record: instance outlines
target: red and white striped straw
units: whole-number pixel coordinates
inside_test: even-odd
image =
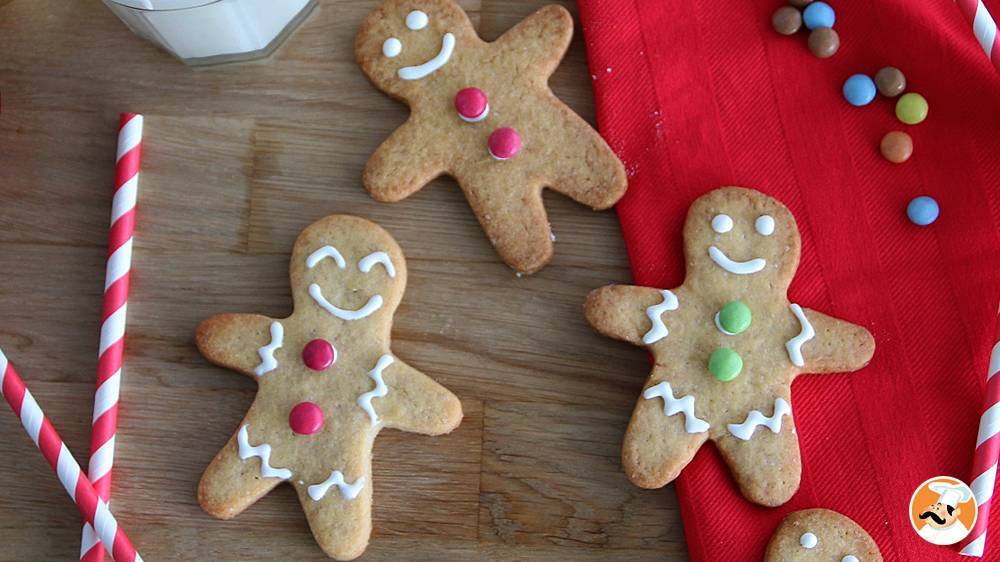
[[[997,474],[998,458],[1000,458],[1000,376],[996,376],[1000,369],[1000,309],[998,309],[997,332],[995,336],[988,369],[984,406],[980,421],[973,463],[972,481],[970,486],[978,506],[978,518],[970,533],[960,544],[960,554],[967,556],[980,557],[984,555],[991,500]]]
[[[1000,39],[997,32],[997,24],[982,1],[983,0],[954,0],[965,18],[972,27],[973,32],[980,45],[996,70],[1000,73]]]
[[[91,449],[88,473],[100,498],[106,502],[110,500],[111,482],[116,432],[130,274],[143,123],[142,115],[124,113],[120,115],[114,189],[110,224],[97,378],[92,424]],[[87,562],[103,562],[105,555],[104,545],[91,525],[85,523],[81,539],[80,559]]]
[[[97,492],[80,467],[11,364],[0,349],[0,391],[14,413],[18,415],[24,428],[55,472],[60,482],[86,521],[94,526],[100,539],[106,544],[112,544],[112,556],[116,562],[143,562],[141,557],[115,519],[106,502],[100,499]]]

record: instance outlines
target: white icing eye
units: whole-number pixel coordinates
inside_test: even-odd
[[[414,10],[407,15],[405,21],[408,28],[412,30],[419,30],[425,28],[428,24],[429,21],[428,16],[425,12],[418,10]]]
[[[724,214],[714,216],[711,222],[712,229],[716,232],[722,234],[731,231],[734,225],[732,218],[728,215]]]
[[[400,40],[394,37],[390,37],[383,43],[382,48],[383,53],[386,57],[391,58],[395,57],[401,53],[402,48],[402,44]]]
[[[755,229],[760,235],[769,236],[775,231],[775,220],[769,215],[762,215],[755,220]]]

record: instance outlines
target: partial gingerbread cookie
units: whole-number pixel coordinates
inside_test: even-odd
[[[316,540],[328,555],[339,560],[352,560],[364,551],[370,534],[372,489],[371,454],[374,438],[383,427],[436,436],[448,433],[460,423],[463,410],[454,394],[393,355],[389,346],[392,316],[404,293],[407,275],[404,256],[393,238],[379,226],[360,218],[335,214],[315,222],[300,234],[292,251],[290,273],[294,312],[283,320],[252,314],[224,314],[204,320],[197,329],[196,340],[200,352],[213,363],[248,375],[259,383],[257,396],[235,434],[207,468],[199,484],[198,499],[205,512],[222,519],[233,518],[283,481],[294,485]]]
[[[763,562],[881,562],[883,558],[874,540],[857,523],[845,516],[827,509],[809,509],[791,513],[782,522],[770,540]]]
[[[619,284],[591,291],[584,308],[589,322],[602,334],[649,348],[656,361],[629,425],[623,447],[623,466],[632,482],[644,488],[660,488],[674,479],[708,438],[714,441],[747,499],[767,507],[785,503],[799,487],[801,463],[790,403],[790,384],[799,373],[833,373],[857,370],[867,365],[874,351],[873,338],[864,328],[788,302],[786,292],[799,263],[800,237],[793,216],[781,203],[759,192],[743,188],[721,188],[699,198],[691,205],[683,231],[687,276],[683,285],[671,291]]]
[[[364,170],[364,185],[375,199],[389,202],[402,200],[442,173],[456,178],[487,236],[505,262],[518,272],[531,273],[541,268],[551,259],[553,240],[542,199],[542,189],[547,187],[600,211],[614,205],[626,191],[624,167],[598,133],[554,96],[546,83],[570,44],[573,25],[570,13],[558,5],[545,6],[489,44],[478,37],[464,11],[450,0],[389,0],[366,17],[356,38],[357,61],[375,86],[410,106],[411,116],[373,154]]]

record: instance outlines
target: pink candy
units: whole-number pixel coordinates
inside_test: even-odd
[[[306,344],[302,352],[303,360],[307,367],[315,371],[321,371],[331,366],[336,360],[336,351],[333,345],[325,339],[314,339]]]
[[[289,425],[294,432],[301,435],[310,435],[319,431],[324,424],[324,416],[322,411],[319,406],[311,402],[301,402],[292,409],[289,415]]]
[[[460,116],[464,121],[472,123],[481,121],[487,117],[490,109],[487,96],[482,90],[472,87],[461,89],[455,96],[455,107]]]
[[[507,160],[517,155],[521,148],[521,140],[519,135],[515,129],[508,127],[502,127],[494,131],[490,136],[488,141],[488,145],[490,153],[495,159],[502,160]]]

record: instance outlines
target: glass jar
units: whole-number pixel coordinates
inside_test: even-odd
[[[133,32],[157,45],[189,65],[203,65],[262,58],[271,54],[311,11],[317,0],[103,0],[104,4],[120,18]]]

